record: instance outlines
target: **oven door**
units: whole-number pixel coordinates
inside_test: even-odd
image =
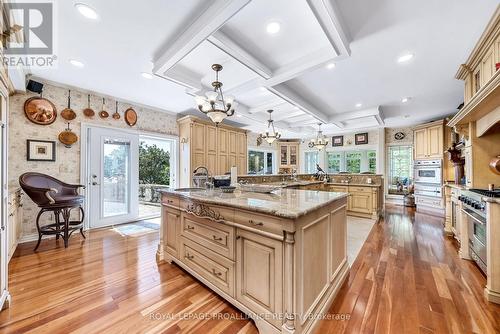
[[[469,236],[469,248],[471,257],[478,265],[485,274],[486,272],[487,257],[486,244],[486,224],[482,217],[475,214],[472,210],[466,209],[461,210],[466,213]]]
[[[422,183],[428,183],[441,184],[441,168],[437,167],[424,167],[418,166],[416,167],[415,168],[415,182]]]
[[[442,190],[441,186],[430,185],[416,184],[415,187],[414,193],[416,195],[441,198],[442,196]]]

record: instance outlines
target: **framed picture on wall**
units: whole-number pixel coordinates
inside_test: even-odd
[[[55,161],[56,157],[56,145],[55,141],[33,140],[27,139],[27,161]]]
[[[341,135],[339,136],[332,136],[332,146],[343,146],[343,136]]]
[[[368,143],[368,133],[358,133],[360,134],[355,134],[355,145],[369,144]]]

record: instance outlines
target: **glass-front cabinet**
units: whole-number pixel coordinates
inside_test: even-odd
[[[299,148],[299,142],[280,142],[279,145],[280,158],[279,173],[292,173],[294,169],[298,171],[299,158],[298,160]]]

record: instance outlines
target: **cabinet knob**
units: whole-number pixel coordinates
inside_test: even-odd
[[[188,225],[187,224],[187,229],[190,230],[194,230],[195,228],[195,227]]]
[[[218,272],[214,269],[212,269],[212,274],[216,276],[220,276],[218,277],[222,276],[222,273],[220,272]]]
[[[213,235],[213,240],[216,241],[221,241],[224,240],[220,237],[215,236],[217,235]]]
[[[194,259],[194,256],[193,256],[188,253],[188,254],[185,255],[186,259],[190,260]]]

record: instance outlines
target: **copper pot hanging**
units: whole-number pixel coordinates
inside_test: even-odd
[[[95,114],[94,110],[90,107],[90,104],[91,96],[92,95],[88,94],[88,107],[83,110],[84,115],[87,117],[93,117]]]
[[[118,101],[116,101],[115,106],[115,113],[113,113],[112,117],[114,118],[112,119],[119,120],[121,116],[120,115],[118,112]]]
[[[71,108],[71,90],[69,90],[68,93],[68,103],[67,108],[64,109],[61,113],[61,117],[62,117],[67,120],[70,121],[76,118],[76,114]]]
[[[58,138],[61,143],[67,148],[69,148],[75,143],[78,141],[78,136],[73,132],[72,131],[70,127],[69,128],[70,123],[68,122],[67,128],[62,132],[59,134]]]
[[[105,98],[103,98],[102,101],[102,110],[99,112],[99,116],[104,119],[104,118],[108,118],[109,117],[109,113],[105,110]]]

